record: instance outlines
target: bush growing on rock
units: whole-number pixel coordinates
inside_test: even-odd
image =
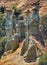
[[[45,55],[41,56],[41,58],[39,60],[39,65],[47,65],[47,52]]]
[[[12,9],[15,10],[17,9],[17,5],[12,5]]]
[[[7,41],[7,37],[5,36],[6,37],[1,37],[0,40],[0,58],[4,52],[5,48],[5,45]]]
[[[21,9],[16,6],[18,5],[12,5],[12,10],[14,10],[14,16],[15,14],[17,18],[21,13]]]
[[[0,14],[0,37],[4,36],[5,34],[4,29],[5,31],[5,24],[6,20],[5,16],[1,13]]]
[[[5,18],[3,14],[1,12],[0,14],[0,26],[1,28],[4,22],[5,24]]]
[[[43,30],[46,31],[47,31],[47,15],[46,14],[42,16],[41,19],[43,27]]]

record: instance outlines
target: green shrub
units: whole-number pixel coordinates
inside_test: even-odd
[[[17,10],[17,5],[12,5],[12,9],[15,10]]]
[[[46,62],[47,64],[47,52],[45,55],[41,56],[41,58],[39,60],[39,65],[45,65]]]
[[[5,31],[5,25],[6,19],[4,15],[5,14],[0,13],[0,36],[4,34],[3,31],[4,29]]]
[[[0,59],[5,50],[5,45],[7,42],[7,37],[5,36],[6,37],[1,37],[0,40]]]
[[[41,17],[41,21],[43,25],[43,30],[47,31],[47,14],[46,14]]]
[[[4,21],[4,16],[1,12],[0,15],[0,24],[1,26]]]
[[[47,14],[46,14],[42,16],[41,19],[44,25],[47,25]]]
[[[20,8],[17,7],[17,5],[12,5],[12,10],[17,10],[15,11],[20,12]]]
[[[5,36],[6,37],[1,37],[0,40],[0,57],[2,54],[5,50],[5,46],[7,42],[7,37]]]

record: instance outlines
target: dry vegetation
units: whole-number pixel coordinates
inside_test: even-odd
[[[33,3],[37,1],[38,0],[0,0],[0,6],[3,5],[7,7],[7,8],[11,8],[12,5],[15,4],[20,8],[22,9],[22,12],[24,12],[28,9],[30,9],[32,11],[33,6],[32,8],[31,4]],[[42,15],[47,13],[47,0],[40,0],[40,4],[42,7],[40,9],[40,14]],[[9,4],[9,5],[8,6],[8,4]]]

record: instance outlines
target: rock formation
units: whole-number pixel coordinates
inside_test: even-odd
[[[9,41],[5,46],[5,51],[11,50],[14,51],[18,48],[19,44],[18,43],[18,34],[15,34],[13,38],[11,38],[13,39]]]

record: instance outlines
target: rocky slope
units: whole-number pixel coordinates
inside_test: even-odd
[[[11,4],[15,4],[19,6],[18,7],[22,9],[23,13],[24,12],[28,9],[32,10],[33,7],[30,5],[33,3],[37,1],[38,0],[0,0],[1,4],[0,2],[0,5],[3,5],[9,8],[13,5]],[[47,0],[40,0],[40,4],[41,6],[40,10],[40,14],[46,14],[47,12]],[[8,6],[8,4],[9,4],[9,5]]]
[[[24,56],[21,56],[21,50],[23,46],[24,41],[23,42],[19,43],[20,45],[19,45],[19,48],[15,52],[12,53],[11,51],[10,53],[9,52],[6,54],[6,56],[2,57],[2,59],[0,60],[0,65],[38,65],[38,60],[36,60],[35,62],[30,62],[29,64],[28,62],[25,61],[24,59]],[[47,49],[46,45],[44,48],[43,44],[41,44],[41,42],[37,40],[34,36],[32,38],[34,38],[34,42],[35,42],[36,46],[41,51],[42,54],[45,54],[47,51],[46,49]],[[40,39],[40,38],[39,38]],[[9,54],[8,54],[9,53]]]

